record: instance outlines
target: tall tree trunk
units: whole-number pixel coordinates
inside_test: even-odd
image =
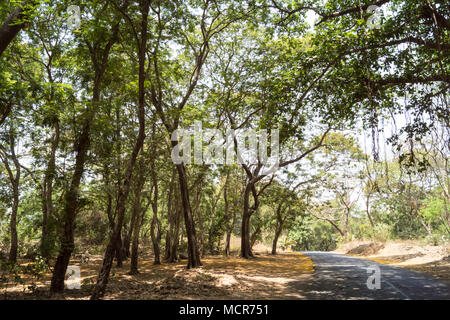
[[[142,102],[139,112],[139,133],[126,170],[123,190],[119,194],[118,202],[116,208],[116,221],[114,229],[111,235],[104,255],[102,267],[98,277],[97,283],[91,296],[91,300],[95,300],[100,299],[104,295],[109,278],[110,271],[112,266],[114,255],[117,249],[117,244],[121,234],[125,211],[125,203],[130,190],[130,182],[133,170],[138,154],[142,147],[145,136],[144,103],[143,98],[139,97]],[[142,80],[142,87],[143,85],[143,78]]]
[[[90,127],[95,115],[100,99],[101,84],[111,48],[116,41],[119,29],[119,22],[113,26],[111,36],[105,46],[101,55],[101,63],[99,64],[97,53],[91,50],[91,58],[94,68],[94,81],[92,103],[86,114],[81,132],[74,144],[74,150],[76,154],[75,163],[75,167],[69,187],[65,195],[64,206],[62,217],[64,225],[63,230],[59,240],[60,244],[60,249],[53,271],[50,289],[51,293],[62,292],[64,289],[64,278],[71,255],[74,249],[74,223],[77,211],[78,204],[79,188],[84,169],[87,154],[90,144]]]
[[[206,231],[204,229],[204,222],[199,209],[200,201],[200,193],[201,185],[202,181],[200,181],[200,184],[195,193],[194,209],[193,211],[196,215],[197,216],[197,220],[200,232],[199,243],[199,247],[198,249],[201,259],[204,255],[206,250],[205,241],[205,235]]]
[[[11,124],[10,131],[10,147],[11,157],[13,161],[15,168],[15,174],[13,174],[8,162],[8,158],[5,153],[3,157],[3,161],[7,170],[10,181],[12,186],[13,194],[13,202],[10,220],[10,235],[11,239],[10,241],[9,262],[15,263],[17,260],[18,243],[17,228],[17,218],[19,202],[19,188],[21,173],[21,167],[15,152],[15,133]]]
[[[51,142],[51,146],[50,157],[44,179],[43,198],[43,216],[41,240],[40,249],[42,257],[48,260],[50,257],[50,250],[54,247],[53,232],[53,211],[53,203],[52,199],[53,193],[53,183],[56,170],[56,151],[59,145],[60,137],[59,120],[56,120],[54,124],[54,131]]]
[[[151,224],[151,237],[153,246],[154,256],[154,264],[157,265],[161,264],[160,259],[160,248],[159,244],[160,238],[159,234],[160,234],[159,228],[158,213],[158,186],[156,178],[156,174],[153,179],[154,189],[154,197],[152,201],[152,206],[153,216]]]
[[[129,274],[133,275],[139,273],[138,268],[139,243],[139,237],[141,224],[141,220],[139,216],[135,221],[135,225],[133,229],[132,241],[131,252],[131,257],[130,270]],[[142,211],[142,209],[139,205],[139,211]]]
[[[161,264],[160,259],[160,238],[161,240],[160,231],[160,224],[158,218],[158,202],[159,196],[158,179],[155,167],[156,156],[151,163],[151,173],[152,177],[153,189],[154,195],[152,200],[150,194],[150,197],[153,214],[151,225],[151,238],[153,246],[154,256],[154,265],[158,265]],[[155,125],[153,122],[153,135],[152,139],[153,143],[153,148],[155,151],[156,147],[154,143],[155,139],[154,140],[155,134]]]
[[[13,203],[10,224],[11,239],[11,243],[9,255],[9,262],[16,262],[17,260],[18,243],[17,228],[17,217],[19,201],[19,188],[21,171],[19,163],[14,150],[15,147],[14,142],[14,138],[11,138],[11,152],[16,171],[15,177],[13,181]]]
[[[250,196],[252,185],[248,184],[247,185],[244,192],[244,210],[242,219],[241,232],[241,257],[248,259],[249,258],[254,256],[251,249],[250,240],[250,219],[251,215],[250,200]]]
[[[60,247],[58,256],[54,267],[50,289],[52,293],[62,292],[64,289],[64,278],[71,255],[74,249],[74,232],[73,227],[78,205],[79,186],[84,170],[84,166],[86,159],[87,151],[89,148],[90,142],[89,138],[90,126],[92,120],[95,112],[95,107],[88,111],[81,133],[75,144],[76,157],[75,164],[75,168],[69,188],[66,192],[64,204],[64,208],[62,214],[64,224],[63,231],[60,237]],[[99,102],[99,84],[98,82],[94,88],[93,102]]]
[[[82,175],[84,171],[84,166],[86,159],[87,152],[90,143],[89,138],[90,125],[94,114],[94,110],[89,110],[80,136],[76,143],[75,149],[76,153],[75,169],[72,178],[70,186],[66,193],[65,198],[63,214],[64,227],[62,235],[60,237],[60,250],[55,264],[51,282],[51,287],[50,289],[52,293],[61,292],[64,290],[64,281],[65,275],[70,258],[74,248],[74,232],[73,227],[78,205],[78,201],[79,187]],[[94,100],[98,102],[98,93],[96,93]]]
[[[368,194],[366,200],[366,213],[367,215],[372,228],[374,227],[374,223],[370,212],[370,204],[371,190],[368,190]]]
[[[374,224],[370,210],[370,201],[372,193],[374,192],[376,188],[374,182],[373,183],[370,176],[369,167],[367,163],[367,157],[366,159],[366,164],[367,170],[368,182],[366,198],[366,213],[372,228],[373,229],[375,225]]]
[[[139,237],[141,222],[140,216],[142,211],[141,200],[141,192],[140,190],[136,192],[134,210],[133,215],[135,216],[134,223],[132,238],[131,255],[130,270],[129,274],[133,275],[139,273],[138,268],[138,264],[139,242]]]
[[[169,257],[168,262],[174,262],[178,261],[178,249],[179,245],[180,231],[181,221],[183,217],[183,211],[182,207],[178,205],[175,214],[175,223],[173,236],[172,241],[170,256]]]
[[[99,71],[98,67],[95,71],[95,76],[93,92],[92,105],[86,114],[81,134],[75,142],[74,149],[76,153],[75,166],[70,185],[65,195],[64,206],[62,217],[64,225],[63,230],[59,238],[60,248],[53,271],[50,291],[53,293],[62,292],[64,289],[64,278],[71,255],[74,249],[74,223],[77,211],[78,204],[79,188],[84,169],[87,154],[90,144],[90,127],[96,111],[96,107],[100,101],[100,85],[103,75],[104,69]]]
[[[116,120],[115,141],[117,143],[116,166],[117,183],[116,206],[117,207],[122,186],[121,187],[122,179],[122,167],[123,163],[122,162],[121,126],[120,111],[118,107],[115,111]],[[114,256],[118,267],[122,267],[123,265],[122,261],[124,260],[123,251],[122,237],[120,232],[116,246]],[[111,232],[115,231],[114,230],[114,218],[111,225]]]
[[[17,228],[17,216],[19,200],[19,192],[18,183],[14,183],[13,188],[13,203],[10,221],[10,229],[11,239],[9,255],[9,262],[16,262],[17,260],[18,243]],[[20,178],[20,173],[19,176]]]
[[[164,260],[169,262],[169,259],[171,256],[171,250],[174,232],[176,212],[174,212],[172,202],[176,199],[173,195],[174,191],[174,175],[177,173],[173,169],[169,187],[169,192],[167,200],[167,214],[168,224],[165,242],[165,249]]]
[[[116,265],[119,269],[120,268],[123,266],[123,262],[124,258],[122,252],[123,245],[122,244],[122,232],[119,232],[117,239],[115,250],[115,253]]]
[[[166,236],[166,256],[165,261],[170,263],[178,261],[179,230],[182,217],[182,209],[181,204],[180,193],[176,191],[179,190],[177,184],[175,180],[177,174],[175,167],[172,173],[171,186],[172,193],[170,198],[174,199],[173,200],[173,205],[168,203],[168,212],[170,227]]]
[[[180,190],[183,207],[183,211],[185,223],[186,232],[188,243],[188,262],[187,269],[196,268],[201,266],[200,256],[197,244],[197,240],[194,222],[189,197],[189,193],[185,168],[184,164],[178,164],[176,166],[179,178]],[[174,142],[174,146],[178,143]]]
[[[276,217],[277,221],[275,234],[272,246],[272,255],[276,255],[277,253],[277,243],[280,235],[282,231],[284,221],[282,217],[282,208],[283,204],[281,203],[280,203],[277,208],[276,213]]]
[[[135,217],[136,216],[132,215],[130,220],[130,224],[129,229],[124,233],[126,234],[123,242],[123,246],[124,254],[125,258],[129,258],[131,255],[130,247],[131,245],[134,227],[135,225]]]
[[[140,231],[144,215],[148,208],[148,206],[143,210],[141,202],[142,189],[143,189],[146,179],[144,173],[145,168],[143,159],[144,155],[141,155],[139,163],[139,169],[137,173],[137,182],[134,191],[134,203],[132,217],[130,225],[130,229],[132,228],[133,232],[132,235],[131,258],[130,273],[131,275],[139,273],[138,269],[139,237]],[[150,194],[149,204],[150,204],[151,196]]]
[[[281,232],[277,229],[275,233],[275,234],[272,245],[272,249],[271,253],[272,255],[276,255],[277,253],[277,243]]]
[[[228,172],[227,175],[224,188],[224,211],[225,219],[226,221],[230,221],[229,204],[227,190],[228,184],[227,186],[229,176]],[[226,233],[225,247],[224,252],[226,256],[230,256],[230,244],[231,236],[230,227],[228,224],[227,228]]]
[[[56,151],[58,147],[60,139],[60,128],[58,115],[55,116],[52,122],[53,126],[53,132],[50,145],[50,156],[44,176],[44,182],[42,190],[43,216],[42,230],[40,247],[41,255],[48,261],[51,251],[54,247],[54,239],[53,235],[54,231],[53,200],[52,202],[53,190],[53,183],[56,171]],[[48,81],[53,84],[54,81],[50,65],[47,69]],[[50,104],[54,99],[54,91],[52,86],[50,93],[49,102]]]
[[[226,236],[225,247],[225,255],[228,256],[229,256],[231,252],[230,251],[230,244],[232,231],[229,229],[227,232]]]
[[[343,229],[344,235],[344,240],[347,240],[347,238],[349,230],[349,215],[350,209],[347,207],[346,207],[344,215],[344,225]]]
[[[145,137],[145,90],[144,86],[145,76],[145,57],[147,46],[147,31],[148,23],[149,1],[144,1],[140,3],[142,16],[141,27],[141,37],[139,45],[139,71],[138,110],[139,132],[126,170],[123,191],[119,195],[118,203],[116,207],[117,212],[116,217],[117,217],[115,227],[106,249],[101,270],[98,277],[97,283],[91,296],[91,300],[100,299],[104,295],[108,281],[113,259],[113,255],[115,250],[116,244],[121,232],[125,211],[125,203],[130,190],[130,182],[137,157],[143,145]]]
[[[225,215],[227,221],[229,221],[227,225],[225,244],[225,255],[228,256],[230,255],[230,244],[232,232],[233,232],[236,220],[236,208],[239,204],[234,201],[233,202],[234,206],[230,212],[230,208],[228,194],[229,173],[228,172],[224,188]]]

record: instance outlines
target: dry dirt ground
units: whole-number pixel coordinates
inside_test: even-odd
[[[344,244],[334,252],[341,253],[387,264],[403,267],[417,271],[427,273],[435,277],[443,280],[450,281],[450,244],[437,246],[425,245],[412,241],[387,242],[355,241]]]
[[[192,270],[186,270],[186,260],[176,263],[165,263],[156,266],[152,264],[152,256],[140,258],[138,275],[129,276],[129,262],[125,262],[122,268],[113,267],[105,299],[274,299],[298,299],[302,297],[294,287],[288,284],[312,276],[314,269],[311,259],[299,253],[282,253],[275,256],[260,253],[253,259],[248,260],[237,257],[209,256],[202,259],[203,267]],[[81,264],[79,260],[74,260],[69,264],[81,266],[81,289],[66,290],[64,294],[50,297],[48,291],[51,273],[47,273],[42,281],[37,282],[37,289],[31,291],[28,287],[30,279],[19,285],[10,284],[8,288],[0,290],[0,299],[88,299],[97,277],[102,261],[102,256],[92,256],[88,263]]]

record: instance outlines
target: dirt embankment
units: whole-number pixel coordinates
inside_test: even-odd
[[[437,278],[450,281],[450,244],[437,246],[425,245],[412,241],[381,242],[363,241],[353,241],[340,246],[335,252],[351,255],[386,264],[390,264],[408,268],[413,270],[430,274]]]

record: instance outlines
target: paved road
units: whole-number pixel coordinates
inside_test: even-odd
[[[313,280],[303,281],[296,283],[292,283],[306,299],[380,299],[387,300],[410,299],[429,299],[450,300],[450,283],[442,281],[430,276],[402,268],[380,264],[376,262],[329,252],[311,252],[301,252],[311,258],[314,264],[315,271]],[[380,267],[380,289],[376,289],[370,290],[367,286],[368,278],[375,273],[373,271],[368,274],[368,268],[373,265]],[[371,278],[369,284],[376,284]]]

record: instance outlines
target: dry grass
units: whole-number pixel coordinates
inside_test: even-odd
[[[275,256],[263,254],[258,255],[253,259],[248,260],[237,257],[208,256],[202,259],[203,265],[200,269],[186,270],[186,261],[153,266],[151,256],[146,256],[139,264],[139,274],[132,276],[128,274],[129,263],[125,262],[122,268],[113,267],[105,299],[298,299],[303,297],[289,284],[312,276],[314,269],[311,259],[299,253],[288,253]],[[51,274],[46,274],[43,280],[38,283],[39,290],[32,293],[21,285],[10,286],[3,298],[12,299],[88,299],[101,266],[101,256],[95,256],[86,264],[81,264],[77,261],[71,261],[71,265],[79,265],[81,270],[81,278],[82,286],[80,290],[68,290],[62,295],[50,297],[48,291]]]

